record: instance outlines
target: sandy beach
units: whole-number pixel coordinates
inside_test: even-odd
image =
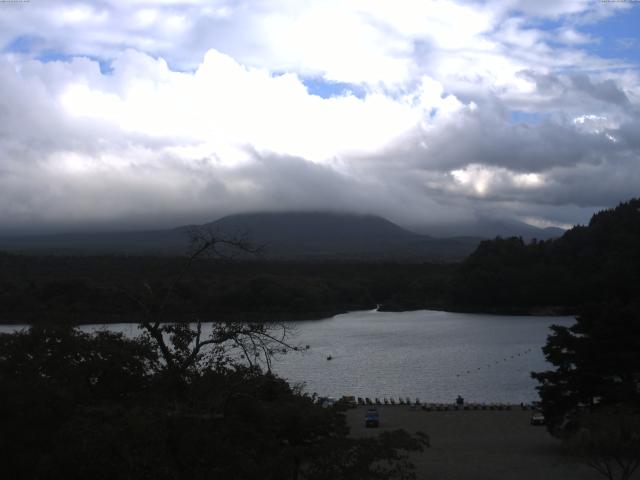
[[[589,480],[602,478],[595,470],[563,452],[560,442],[551,437],[543,426],[532,426],[528,423],[533,412],[524,411],[519,408],[506,411],[433,411],[413,410],[407,406],[377,406],[380,416],[380,428],[365,428],[364,423],[365,406],[347,411],[347,417],[353,436],[375,435],[379,431],[404,429],[410,432],[422,431],[430,435],[431,447],[411,457],[417,468],[417,478],[435,480],[551,480]]]

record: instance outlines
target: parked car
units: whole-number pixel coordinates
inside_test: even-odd
[[[368,408],[365,414],[365,427],[370,428],[377,428],[379,425],[379,414],[376,408]]]
[[[546,422],[543,413],[539,412],[535,412],[532,416],[530,420],[530,424],[533,425],[545,425]]]

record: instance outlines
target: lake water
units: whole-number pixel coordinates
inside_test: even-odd
[[[423,402],[452,402],[459,393],[469,402],[521,403],[537,399],[536,382],[530,378],[530,372],[549,369],[541,351],[552,324],[569,325],[575,321],[570,317],[503,316],[430,311],[396,312],[361,311],[348,313],[322,320],[296,322],[294,343],[311,346],[308,351],[283,355],[274,365],[275,371],[292,382],[305,382],[307,392],[328,396],[354,395],[364,397],[419,397]],[[136,334],[138,328],[130,323],[107,326],[131,336]],[[0,331],[12,331],[16,326],[1,326]],[[84,326],[89,331],[103,326]]]

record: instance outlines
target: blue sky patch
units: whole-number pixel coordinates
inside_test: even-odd
[[[340,82],[331,82],[318,77],[308,77],[301,79],[310,94],[319,96],[323,98],[329,98],[349,95],[353,95],[359,98],[364,98],[366,94],[365,89],[358,85]]]
[[[6,46],[4,50],[10,52],[23,54],[27,54],[32,52],[40,48],[46,44],[45,39],[41,37],[33,35],[22,35],[15,38],[8,44]]]
[[[93,56],[80,54],[67,54],[49,49],[45,50],[42,48],[46,46],[46,41],[43,37],[32,35],[22,35],[13,39],[4,49],[5,52],[17,53],[27,55],[31,54],[33,58],[42,62],[52,62],[56,61],[69,62],[75,57],[84,57],[99,63],[101,74],[110,74],[113,70],[111,66],[111,62]]]
[[[575,46],[593,55],[609,59],[619,59],[636,64],[640,63],[640,3],[627,1],[629,8],[621,9],[609,17],[585,25],[578,24],[572,27],[578,32],[587,35],[592,38],[593,42],[577,45]],[[564,27],[572,26],[562,19],[547,19],[539,21],[529,22],[529,27],[552,33],[557,32]],[[561,41],[549,40],[548,44],[553,47],[565,47],[568,45]],[[603,1],[599,8],[617,8]]]
[[[599,42],[588,46],[588,50],[593,54],[607,58],[623,59],[631,63],[640,63],[640,3],[635,4],[631,3],[631,8],[622,10],[616,14],[597,23],[583,27],[581,31],[599,39]]]

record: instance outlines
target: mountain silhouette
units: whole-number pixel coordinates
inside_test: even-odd
[[[281,213],[258,213],[231,215],[201,226],[219,235],[242,237],[262,247],[267,258],[340,258],[361,259],[454,260],[463,258],[473,251],[481,239],[470,237],[436,238],[409,231],[379,216],[326,212],[285,212]],[[186,251],[189,245],[188,232],[194,226],[185,226],[171,229],[133,232],[76,233],[54,235],[7,237],[0,238],[0,248],[11,251],[59,253],[125,253],[148,254],[178,254]]]

